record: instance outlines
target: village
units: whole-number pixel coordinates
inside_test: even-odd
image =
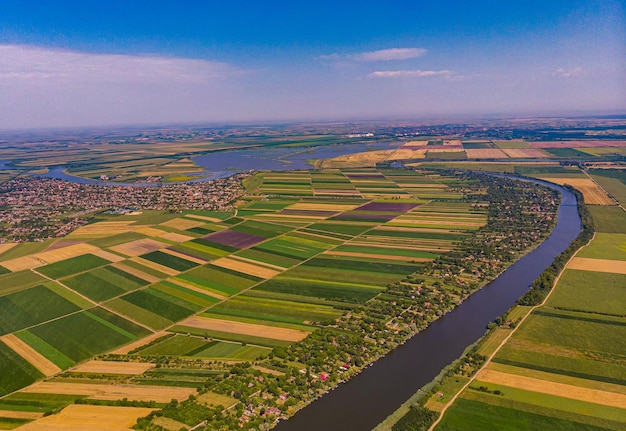
[[[177,212],[183,209],[224,211],[243,194],[241,181],[248,174],[238,174],[227,178],[203,182],[156,186],[110,186],[75,183],[61,180],[39,177],[21,177],[15,178],[0,185],[0,243],[6,242],[41,241],[47,238],[64,236],[88,222],[92,214],[101,211],[109,211],[119,213],[146,210],[161,210]]]

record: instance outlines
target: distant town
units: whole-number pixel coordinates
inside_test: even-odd
[[[203,182],[148,187],[132,186],[111,186],[83,184],[48,178],[22,176],[0,184],[0,243],[5,242],[35,241],[66,235],[89,220],[88,214],[107,210],[119,212],[149,210],[163,210],[175,212],[185,209],[225,211],[243,193],[242,180],[247,174],[239,174],[226,178]]]

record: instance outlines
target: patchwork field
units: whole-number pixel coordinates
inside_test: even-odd
[[[620,234],[597,233],[591,243],[579,251],[564,270],[546,303],[531,313],[485,367],[446,412],[435,430],[470,430],[477,426],[492,429],[525,430],[531,423],[534,430],[552,428],[567,430],[622,430],[626,425],[626,318],[624,305],[626,301],[626,250],[623,229]],[[597,211],[614,209],[599,206]]]
[[[58,414],[45,417],[29,424],[23,425],[19,430],[33,431],[128,431],[138,418],[147,415],[153,409],[132,407],[95,406],[87,405],[70,405],[64,409]]]
[[[181,404],[191,394],[207,402],[190,401],[194,405],[215,406],[208,398],[235,405],[265,387],[264,381],[285,389],[294,380],[320,394],[327,388],[320,377],[324,372],[336,380],[353,372],[350,364],[361,366],[413,331],[424,321],[448,310],[481,279],[469,270],[447,279],[431,266],[443,254],[456,249],[488,225],[489,210],[482,199],[488,187],[476,179],[457,174],[418,170],[369,169],[360,167],[339,170],[259,173],[254,190],[239,203],[236,214],[147,212],[135,215],[109,216],[73,232],[71,241],[38,247],[6,246],[0,254],[0,282],[11,281],[11,287],[0,286],[0,377],[0,396],[19,391],[0,399],[0,411],[16,402],[14,411],[65,412],[78,399],[104,407],[118,407],[128,401],[168,404],[175,397]],[[452,154],[463,150],[460,141],[435,140],[424,143],[430,153]],[[273,415],[290,411],[286,399],[297,390],[272,391],[263,394],[277,401]],[[407,298],[419,296],[423,288],[431,295],[419,312],[412,309]],[[472,142],[475,151],[504,153],[490,142]],[[47,428],[49,419],[21,415],[22,423],[35,420],[27,426]],[[388,155],[421,152],[421,142]],[[431,273],[427,280],[417,281],[412,276],[427,267]],[[359,347],[355,353],[345,354],[340,345]],[[316,347],[304,353],[296,351],[309,343]],[[412,283],[421,283],[419,292],[410,291]],[[178,424],[190,424],[175,417],[166,417]],[[362,333],[377,334],[365,341]],[[213,414],[203,410],[203,419]],[[322,359],[332,353],[333,360]]]

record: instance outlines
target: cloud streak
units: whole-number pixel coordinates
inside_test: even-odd
[[[418,78],[438,76],[442,76],[451,77],[456,75],[453,71],[447,70],[398,70],[396,71],[376,71],[369,74],[367,78]]]
[[[156,56],[141,56],[91,53],[16,45],[0,45],[0,80],[28,80],[66,82],[118,82],[122,83],[143,82],[184,81],[201,82],[228,75],[238,70],[225,63],[194,59],[175,58]]]
[[[585,71],[580,67],[576,67],[571,69],[567,70],[563,68],[559,68],[553,72],[552,76],[557,76],[566,78],[577,77],[581,76],[585,74]]]
[[[401,61],[420,57],[426,54],[428,51],[423,48],[391,48],[386,49],[350,54],[332,54],[318,57],[321,59],[326,60],[346,60],[362,62]]]

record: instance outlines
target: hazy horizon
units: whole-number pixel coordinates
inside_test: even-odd
[[[478,4],[396,2],[392,5],[365,1],[354,7],[323,2],[307,5],[278,2],[209,5],[204,2],[190,2],[183,7],[166,2],[94,2],[62,1],[51,3],[7,0],[0,7],[0,130],[190,124],[226,124],[291,122],[368,121],[396,119],[585,115],[626,112],[626,21],[623,1],[483,1]]]

